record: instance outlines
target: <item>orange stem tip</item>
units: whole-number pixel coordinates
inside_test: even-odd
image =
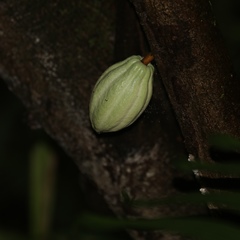
[[[150,53],[146,55],[141,61],[143,64],[148,65],[154,58],[154,56]]]

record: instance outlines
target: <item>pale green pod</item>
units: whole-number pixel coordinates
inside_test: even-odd
[[[101,76],[97,82],[93,90],[90,102],[90,118],[92,126],[97,132],[112,132],[120,130],[130,125],[138,118],[148,105],[152,95],[153,75],[154,69],[153,65],[149,63],[146,66],[142,61],[142,56],[131,56],[125,60],[117,63],[108,68]]]

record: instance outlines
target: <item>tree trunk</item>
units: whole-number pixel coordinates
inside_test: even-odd
[[[240,96],[236,90],[240,88],[240,83],[234,73],[233,68],[221,35],[212,14],[210,2],[206,0],[176,1],[178,2],[166,1],[138,1],[132,0],[138,14],[139,18],[148,38],[153,54],[155,55],[157,67],[180,126],[187,151],[203,161],[212,161],[209,155],[207,139],[210,134],[219,133],[225,133],[239,138],[240,134],[239,113]]]

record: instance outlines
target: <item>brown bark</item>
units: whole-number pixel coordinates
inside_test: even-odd
[[[162,216],[178,216],[189,211],[184,208],[161,207],[152,209],[128,209],[122,202],[121,193],[126,191],[133,199],[152,199],[170,195],[178,192],[173,183],[178,176],[183,177],[172,166],[171,161],[185,152],[176,120],[168,101],[169,97],[183,134],[188,152],[203,159],[209,159],[206,140],[208,133],[219,131],[239,136],[238,112],[239,100],[235,90],[238,84],[233,74],[223,43],[213,22],[210,7],[207,0],[175,1],[132,1],[146,34],[164,85],[159,80],[159,75],[156,70],[154,95],[149,107],[140,119],[127,129],[115,133],[98,135],[91,129],[88,116],[88,104],[91,90],[99,75],[113,60],[114,23],[112,19],[115,7],[107,1],[103,1],[99,7],[94,0],[83,3],[79,1],[37,1],[36,5],[25,0],[10,0],[0,4],[0,70],[1,76],[13,92],[23,101],[29,112],[48,134],[53,137],[74,160],[82,174],[87,175],[96,185],[110,207],[118,216],[151,218]],[[115,53],[116,59],[120,60],[128,54],[132,54],[131,50],[146,52],[144,38],[130,5],[117,3],[127,10],[118,23]],[[136,233],[132,235],[137,239],[171,239],[166,235],[155,233]],[[125,42],[119,41],[121,32],[125,37]]]
[[[212,161],[209,156],[207,139],[211,133],[225,133],[238,138],[240,137],[239,111],[240,96],[236,90],[240,88],[240,83],[234,73],[233,68],[221,35],[212,14],[210,2],[206,0],[176,1],[138,1],[132,0],[140,19],[142,25],[145,31],[153,53],[156,59],[156,63],[164,85],[177,118],[182,132],[187,150],[196,157],[206,161]]]

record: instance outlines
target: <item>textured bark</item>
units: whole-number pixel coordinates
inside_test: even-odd
[[[122,201],[122,192],[127,192],[129,196],[135,199],[152,199],[170,195],[178,192],[173,183],[179,177],[183,176],[172,167],[171,161],[186,152],[177,126],[180,125],[188,152],[203,159],[209,159],[206,138],[210,132],[223,132],[238,136],[240,131],[238,117],[239,98],[235,90],[239,83],[235,79],[222,41],[214,24],[209,3],[205,0],[177,1],[132,1],[146,34],[151,49],[156,58],[157,68],[161,74],[162,83],[156,70],[154,95],[150,105],[140,119],[127,129],[115,133],[98,135],[91,129],[88,116],[88,104],[92,88],[101,72],[114,61],[113,56],[119,60],[136,51],[146,52],[144,38],[133,11],[127,3],[118,3],[119,8],[126,9],[117,24],[116,47],[114,52],[114,6],[107,1],[84,1],[48,1],[40,0],[33,4],[26,0],[0,2],[0,72],[3,79],[14,93],[23,101],[31,116],[49,135],[53,137],[74,160],[82,174],[87,175],[96,185],[110,207],[118,216],[151,218],[162,216],[177,216],[188,213],[195,213],[191,208],[160,207],[152,209],[136,208],[138,209],[127,208]],[[135,239],[175,239],[175,237],[159,233],[132,232]],[[168,96],[177,117],[177,122],[168,101]],[[122,32],[124,42],[120,37]]]
[[[187,150],[196,157],[206,161],[212,161],[209,155],[207,137],[213,133],[225,133],[240,138],[239,113],[240,96],[236,90],[240,88],[240,83],[234,74],[233,68],[221,35],[216,25],[216,22],[212,15],[210,2],[206,0],[176,1],[156,1],[158,0],[141,1],[133,0],[142,25],[147,35],[152,51],[156,58],[156,63],[171,103],[176,114],[184,139]]]

